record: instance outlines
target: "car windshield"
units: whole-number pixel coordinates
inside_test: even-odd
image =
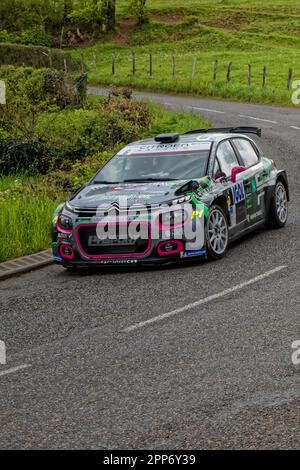
[[[125,155],[118,154],[105,165],[96,175],[92,181],[93,184],[102,183],[114,183],[131,182],[175,180],[200,178],[206,175],[207,166],[209,155],[209,149],[181,152],[138,154]]]

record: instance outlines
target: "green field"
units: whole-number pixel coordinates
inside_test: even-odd
[[[288,68],[293,69],[293,79],[300,79],[300,2],[295,0],[264,0],[260,2],[251,0],[217,0],[213,2],[205,0],[178,0],[172,1],[154,0],[148,1],[150,23],[143,26],[137,26],[133,18],[128,15],[128,2],[117,0],[118,12],[118,27],[116,33],[103,38],[91,46],[78,48],[73,51],[74,56],[78,56],[83,52],[88,69],[90,83],[110,85],[129,85],[148,90],[171,91],[253,102],[291,104],[292,90],[287,89]],[[230,82],[227,81],[227,66],[232,61]],[[133,76],[132,59],[133,51],[136,57],[136,70]],[[216,80],[212,79],[215,60],[218,60]],[[262,69],[266,66],[266,83],[263,89]],[[112,73],[112,54],[116,57],[114,77]],[[251,84],[248,83],[248,64],[251,64]],[[150,52],[152,56],[152,76],[150,76]],[[171,64],[174,55],[175,69]]]

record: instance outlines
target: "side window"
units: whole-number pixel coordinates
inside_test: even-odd
[[[222,173],[223,174],[221,170],[219,162],[217,158],[215,158],[214,166],[213,171],[213,178],[216,180],[222,177]]]
[[[239,153],[246,168],[248,168],[252,166],[257,163],[258,163],[258,156],[250,142],[244,139],[234,139],[234,143]]]
[[[217,157],[219,161],[221,168],[221,172],[225,173],[226,177],[230,177],[232,168],[236,166],[240,166],[234,151],[229,141],[224,141],[218,146],[217,153]]]

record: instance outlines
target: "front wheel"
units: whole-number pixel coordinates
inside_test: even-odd
[[[207,254],[208,258],[213,259],[219,259],[223,257],[226,253],[228,248],[229,240],[228,223],[225,215],[221,207],[217,205],[213,205],[210,209],[206,224],[206,232]]]
[[[274,195],[271,200],[269,212],[267,222],[267,226],[271,228],[281,228],[286,224],[288,216],[288,199],[286,189],[284,185],[281,181],[278,181],[275,186]]]

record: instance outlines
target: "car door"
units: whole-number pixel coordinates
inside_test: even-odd
[[[249,227],[258,223],[263,219],[265,210],[264,197],[265,192],[262,184],[264,168],[260,158],[259,152],[254,143],[243,137],[232,138],[232,143],[237,153],[240,163],[245,167],[245,171],[237,175],[236,181],[238,182],[243,181],[245,192],[245,197],[247,217],[247,225]]]
[[[235,232],[239,232],[246,228],[247,224],[246,195],[244,184],[242,179],[232,183],[231,177],[233,168],[240,167],[241,163],[239,159],[236,151],[231,143],[230,138],[219,143],[216,150],[216,158],[214,171],[221,171],[223,177],[224,194],[226,195],[229,214],[229,229],[234,237]],[[217,173],[213,175],[215,179]]]

